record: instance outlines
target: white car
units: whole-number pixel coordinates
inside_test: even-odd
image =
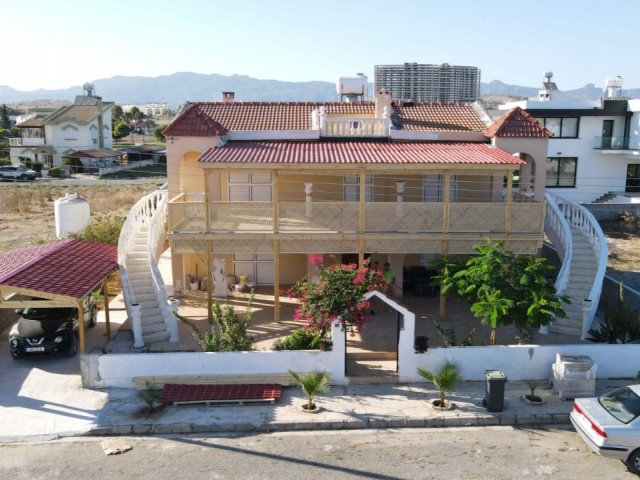
[[[576,430],[593,451],[605,457],[620,459],[625,462],[630,471],[640,476],[640,385],[632,385],[617,389],[600,397],[584,398],[575,399],[573,410],[570,415],[570,419]]]
[[[36,171],[29,169],[25,169],[21,167],[11,166],[0,166],[0,180],[35,180],[36,176]]]

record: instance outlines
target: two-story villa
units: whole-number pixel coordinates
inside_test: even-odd
[[[374,102],[317,103],[235,102],[233,92],[223,92],[223,102],[187,103],[166,131],[169,192],[168,231],[171,246],[174,285],[184,285],[186,275],[201,277],[212,271],[214,260],[226,260],[226,275],[244,276],[256,284],[273,285],[277,316],[279,288],[315,271],[308,261],[309,254],[332,254],[346,262],[362,262],[366,258],[391,263],[398,287],[403,287],[403,268],[427,263],[437,255],[473,254],[473,245],[489,240],[506,242],[509,249],[521,254],[537,254],[544,237],[544,170],[549,132],[524,111],[514,109],[489,128],[490,118],[478,104],[392,103],[389,93],[377,91]],[[514,172],[531,179],[532,191],[522,194],[511,187]]]
[[[95,157],[112,159],[117,158],[120,154],[111,150],[112,146],[111,123],[111,110],[114,102],[104,102],[101,97],[95,95],[92,84],[84,84],[85,94],[77,96],[73,104],[53,110],[37,110],[26,116],[23,121],[17,124],[21,134],[19,138],[10,138],[10,158],[12,163],[16,165],[20,163],[20,156],[51,166],[60,166],[64,156],[90,159]]]
[[[631,100],[621,96],[623,78],[615,77],[607,79],[603,96],[597,100],[571,100],[558,90],[549,71],[537,98],[504,104],[500,109],[509,110],[515,107],[524,108],[554,134],[549,140],[546,168],[546,189],[569,200],[586,203],[592,202],[609,193],[640,193],[640,100]]]

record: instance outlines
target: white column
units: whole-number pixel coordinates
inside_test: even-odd
[[[179,343],[178,323],[178,319],[172,314],[178,310],[179,301],[174,299],[169,299],[168,303],[169,317],[166,322],[170,336],[169,342],[174,343]]]
[[[140,348],[144,346],[144,342],[142,338],[142,332],[141,319],[140,315],[141,307],[138,303],[135,303],[130,305],[131,315],[131,319],[132,327],[134,338],[134,348]]]
[[[586,340],[588,334],[588,330],[591,328],[591,324],[592,316],[591,318],[592,305],[592,301],[589,299],[584,299],[582,305],[583,321],[582,328],[582,332],[581,339]]]
[[[331,380],[333,384],[343,385],[347,382],[345,374],[346,350],[346,334],[341,320],[339,317],[332,322],[332,356],[334,361],[332,363],[334,367],[331,372]]]
[[[312,199],[313,187],[313,183],[309,183],[305,182],[306,208],[306,216],[311,218],[312,214]]]
[[[404,181],[396,181],[396,185],[397,201],[398,203],[402,203],[404,201],[405,183]]]
[[[320,131],[322,136],[326,135],[326,120],[327,116],[326,114],[326,110],[324,106],[323,106],[319,108],[320,114]]]

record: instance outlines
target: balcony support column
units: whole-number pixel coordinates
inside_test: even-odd
[[[207,240],[207,298],[207,315],[209,323],[213,321],[213,313],[212,309],[213,305],[213,281],[212,274],[213,270],[212,263],[213,259],[212,258],[213,244],[212,240]],[[205,218],[206,232],[210,234],[210,205],[209,188],[210,172],[209,168],[204,170],[205,176],[205,192],[204,196],[205,204]]]
[[[506,205],[505,214],[505,234],[508,236],[511,232],[512,211],[513,197],[513,176],[508,172],[506,176],[507,178]],[[509,239],[505,243],[505,249],[509,249]]]
[[[279,240],[275,239],[273,243],[274,267],[274,322],[280,322],[280,317],[280,249]],[[274,205],[273,216],[273,228],[274,234],[278,233],[279,227],[279,178],[278,171],[274,170],[272,173],[273,179],[273,201]]]
[[[365,246],[364,236],[366,225],[365,209],[366,189],[366,170],[362,169],[359,172],[359,229],[358,227],[359,235],[359,240],[358,263],[361,268],[364,264]]]
[[[444,203],[443,226],[443,231],[445,234],[449,233],[450,215],[451,178],[451,172],[445,172],[444,177]],[[439,315],[440,320],[446,320],[446,297],[440,290]],[[447,240],[442,240],[442,256],[446,258],[448,254],[448,249],[449,245]]]

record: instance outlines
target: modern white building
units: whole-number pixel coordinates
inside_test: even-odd
[[[632,100],[621,97],[622,77],[607,78],[602,98],[594,101],[577,101],[567,100],[552,81],[552,73],[545,74],[543,87],[540,91],[537,99],[508,103],[499,107],[502,111],[518,107],[525,109],[554,134],[549,140],[546,170],[546,190],[576,202],[590,203],[607,194],[619,194],[640,192],[640,100]]]

